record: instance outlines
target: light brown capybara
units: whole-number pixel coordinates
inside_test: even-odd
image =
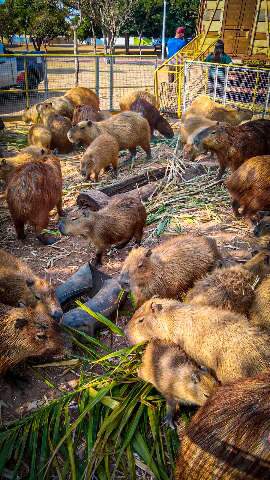
[[[52,103],[55,113],[66,117],[72,120],[74,107],[68,99],[63,96],[58,97],[51,97],[43,102],[44,104],[48,103]],[[37,110],[37,104],[36,104],[25,110],[22,116],[22,120],[26,123],[30,123],[35,124],[39,123],[40,118],[39,114]]]
[[[98,111],[91,105],[77,105],[74,110],[72,121],[72,126],[76,125],[82,121],[89,121],[89,120],[97,122],[111,118],[112,114],[108,111]]]
[[[266,156],[259,156],[248,159],[226,180],[226,185],[232,198],[232,207],[236,217],[247,216],[250,220],[255,219],[259,211],[266,210],[270,210],[270,198],[269,194],[270,188],[270,155]]]
[[[14,156],[4,158],[0,160],[0,179],[7,183],[16,169],[18,167],[24,164],[31,162],[35,160],[43,160],[47,152],[45,149],[34,146],[30,146],[25,148],[21,150]]]
[[[45,313],[39,312],[31,308],[12,308],[0,305],[1,317],[0,350],[0,374],[4,374],[11,368],[30,357],[41,357],[45,355],[50,355],[62,352],[63,345],[59,325],[49,316]]]
[[[84,121],[73,127],[69,130],[68,135],[70,142],[75,143],[79,142],[88,145],[100,135],[106,133],[114,137],[118,143],[119,147],[119,150],[129,149],[131,159],[136,156],[136,147],[140,145],[146,153],[147,157],[151,157],[150,141],[151,135],[150,129],[148,121],[139,114],[135,112],[122,112],[124,113],[117,114],[106,120],[100,122]]]
[[[156,130],[167,138],[173,138],[174,132],[171,126],[164,116],[162,116],[157,108],[153,105],[143,98],[139,98],[133,102],[130,107],[130,111],[136,112],[141,114],[148,122],[150,127],[151,133],[151,137]]]
[[[60,162],[58,158],[50,154],[43,162],[36,161],[28,163],[17,168],[13,174],[8,184],[7,191],[7,201],[10,212],[16,231],[18,239],[25,239],[24,227],[27,223],[34,227],[35,232],[39,240],[46,243],[40,232],[48,226],[49,218],[49,212],[56,206],[59,215],[63,216],[62,205],[62,178]]]
[[[193,138],[200,132],[204,130],[209,127],[216,127],[218,122],[209,119],[201,115],[190,114],[190,115],[185,116],[185,114],[181,117],[180,130],[181,140],[184,144],[189,143],[189,144],[193,143]]]
[[[256,294],[255,288],[270,271],[269,265],[270,251],[261,251],[243,265],[238,265],[216,269],[195,283],[193,288],[188,292],[185,298],[185,303],[197,305],[206,305],[221,309],[233,311],[248,316],[251,307],[254,301]]]
[[[119,103],[120,109],[122,111],[127,111],[131,109],[131,105],[137,100],[140,99],[144,99],[152,105],[157,108],[159,108],[158,100],[157,99],[155,95],[150,92],[146,90],[138,90],[130,92],[129,92],[122,97]]]
[[[225,126],[218,125],[217,128],[211,131],[208,136],[203,139],[203,146],[207,149],[216,154],[220,167],[218,178],[221,178],[227,167],[231,169],[233,172],[239,168],[245,161],[252,157],[270,154],[270,120],[259,119],[261,120],[250,121],[238,126]]]
[[[98,112],[100,107],[99,103],[99,99],[95,92],[89,88],[77,86],[78,87],[74,87],[67,91],[67,92],[64,96],[64,98],[68,99],[75,108],[78,105],[88,105],[93,106]]]
[[[68,153],[72,151],[73,147],[72,143],[68,140],[67,134],[70,129],[72,125],[70,119],[66,117],[57,114],[54,109],[52,103],[38,104],[36,108],[40,116],[40,123],[50,132],[52,137],[50,147],[51,151],[55,149],[60,153]]]
[[[198,364],[206,366],[222,384],[241,378],[251,377],[270,368],[270,359],[269,336],[260,329],[250,324],[245,316],[226,310],[222,310],[211,307],[184,304],[175,300],[152,298],[143,304],[135,313],[126,327],[126,333],[130,343],[134,344],[150,340],[154,338],[170,341],[177,344]]]
[[[153,339],[147,345],[142,357],[142,363],[138,371],[138,376],[147,382],[152,383],[155,387],[166,398],[168,413],[165,420],[172,426],[174,426],[174,419],[176,412],[178,403],[196,405],[200,406],[204,404],[211,393],[218,386],[217,382],[212,375],[208,372],[206,368],[199,366],[187,356],[185,352],[176,344],[169,342]]]
[[[29,130],[28,133],[28,141],[29,145],[34,145],[34,146],[48,150],[51,148],[52,142],[52,134],[49,128],[46,127],[42,125],[32,125]]]
[[[57,321],[61,319],[63,313],[52,286],[45,280],[34,274],[30,267],[20,259],[4,250],[0,248],[0,303],[16,307],[22,307],[22,306],[35,308],[36,311],[43,311],[49,315]]]
[[[145,208],[139,199],[127,195],[123,196],[110,200],[105,207],[97,211],[91,211],[87,218],[83,216],[73,220],[69,219],[62,220],[59,225],[59,229],[63,235],[82,235],[95,245],[96,249],[96,264],[101,263],[103,254],[108,248],[114,245],[118,248],[123,248],[134,237],[137,244],[141,242],[144,227],[147,215]]]
[[[201,116],[214,121],[229,123],[231,125],[237,125],[244,121],[250,120],[252,118],[253,114],[251,110],[234,108],[228,105],[223,105],[219,103],[214,101],[206,95],[199,95],[192,103],[185,112],[182,117],[182,121],[186,121],[190,115],[196,115]]]
[[[270,476],[270,451],[269,444],[270,418],[269,414],[270,406],[270,387],[269,372],[252,378],[244,379],[219,387],[202,408],[200,408],[188,425],[181,441],[175,476],[175,480],[223,479],[230,480],[268,480]]]
[[[129,254],[123,265],[119,278],[119,282],[122,286],[131,290],[135,298],[137,306],[141,305],[147,300],[155,295],[170,298],[180,298],[192,287],[194,282],[203,276],[218,264],[222,260],[215,241],[211,238],[203,236],[193,237],[186,235],[180,235],[169,239],[158,245],[152,249],[142,247],[132,250]]]
[[[270,328],[270,277],[266,277],[257,288],[255,291],[253,302],[250,309],[249,314],[250,323],[259,327],[265,329],[269,332]]]
[[[112,164],[114,171],[115,175],[117,175],[117,171],[119,150],[118,144],[114,137],[110,135],[106,134],[102,134],[95,139],[88,147],[82,157],[80,164],[81,174],[88,179],[93,176],[95,181],[98,181],[98,177],[101,171]]]

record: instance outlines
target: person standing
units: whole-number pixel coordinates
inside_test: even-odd
[[[173,57],[176,53],[182,49],[187,43],[186,39],[185,38],[185,27],[182,26],[177,28],[175,33],[175,37],[171,38],[168,39],[167,48],[167,54],[169,58]],[[170,83],[174,82],[177,60],[176,58],[172,58],[169,62],[169,81]]]
[[[209,82],[208,86],[210,95],[214,95],[212,94],[215,93],[216,97],[222,99],[224,94],[225,74],[225,68],[221,67],[210,67],[209,72]],[[205,62],[223,65],[231,64],[232,60],[230,56],[225,53],[224,48],[224,44],[222,40],[218,40],[215,45],[214,52],[211,53],[206,57]],[[216,83],[216,89],[214,88]]]

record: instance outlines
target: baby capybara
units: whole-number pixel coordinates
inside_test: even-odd
[[[65,99],[68,99],[73,106],[74,107],[78,105],[89,105],[96,109],[97,112],[99,109],[99,99],[97,95],[96,95],[94,91],[86,87],[82,87],[76,86],[78,87],[74,87],[67,91],[67,92],[64,96]]]
[[[232,207],[234,212],[237,217],[245,216],[252,220],[255,218],[257,213],[262,210],[270,210],[270,198],[269,194],[270,188],[270,155],[268,156],[259,156],[248,159],[226,180],[226,185],[232,198]]]
[[[150,141],[151,133],[148,121],[139,114],[135,112],[122,112],[124,113],[117,114],[106,120],[100,122],[84,121],[73,127],[69,130],[68,135],[70,142],[75,143],[79,142],[88,145],[100,135],[103,134],[108,134],[114,137],[119,146],[119,150],[129,149],[131,158],[136,157],[136,147],[139,146],[146,152],[148,157],[151,157]]]
[[[131,109],[131,105],[137,100],[139,99],[143,99],[145,100],[157,108],[159,108],[158,101],[156,96],[150,92],[146,90],[137,90],[135,91],[129,92],[122,97],[119,103],[120,109],[122,111],[127,111]]]
[[[146,100],[142,98],[138,98],[138,99],[130,105],[130,110],[141,114],[148,122],[150,127],[151,133],[151,137],[156,129],[158,131],[167,138],[173,138],[174,134],[173,130],[168,121],[162,116],[157,108]]]
[[[255,286],[270,272],[269,265],[270,252],[262,251],[257,254],[242,266],[238,265],[215,270],[200,280],[197,281],[194,286],[187,294],[185,298],[185,303],[191,304],[212,306],[220,309],[224,309],[247,315],[255,298]]]
[[[59,225],[59,229],[63,235],[81,235],[86,238],[96,246],[96,264],[101,263],[103,253],[113,245],[122,248],[134,237],[137,244],[140,244],[147,215],[145,208],[139,199],[127,195],[110,200],[108,204],[103,208],[97,211],[91,211],[87,218],[83,216],[75,220],[69,219],[63,220]]]
[[[193,362],[179,346],[173,343],[154,339],[149,342],[143,354],[142,363],[138,371],[138,376],[147,382],[152,383],[155,387],[166,398],[168,410],[167,421],[173,427],[175,413],[179,402],[184,404],[199,405],[203,405],[211,393],[216,388],[217,383],[213,376],[208,372],[206,368],[198,366],[195,362]]]
[[[101,171],[107,167],[112,165],[115,175],[117,175],[117,171],[119,150],[118,144],[114,137],[110,135],[106,134],[102,134],[95,139],[88,147],[82,157],[80,164],[81,174],[87,178],[87,179],[93,176],[95,181],[98,181],[98,177]]]
[[[270,386],[269,372],[252,378],[244,379],[219,387],[203,407],[199,409],[187,427],[184,436],[181,441],[175,477],[176,480],[222,479],[231,480],[268,480],[270,476],[270,451],[269,444],[270,418],[269,414],[270,408]]]
[[[152,296],[157,295],[168,298],[181,298],[184,293],[193,286],[194,282],[203,276],[209,271],[214,268],[221,259],[215,240],[204,236],[192,237],[185,235],[180,235],[165,241],[152,249],[142,247],[132,250],[125,261],[122,268],[119,279],[119,283],[125,288],[129,288],[134,295],[137,306],[141,305]]]
[[[1,306],[1,321],[0,344],[0,374],[4,374],[8,370],[23,361],[31,357],[39,357],[59,353],[63,349],[63,344],[58,324],[45,313],[38,312],[30,308],[13,308]]]
[[[69,153],[73,148],[73,144],[68,140],[67,134],[71,127],[72,126],[71,121],[69,118],[57,114],[53,107],[53,103],[45,103],[41,104],[38,104],[36,108],[40,116],[40,123],[50,132],[51,136],[51,140],[50,149],[52,150],[56,149],[60,153]],[[35,125],[33,128],[33,132],[35,132]],[[37,125],[37,130],[39,127]],[[37,137],[39,136],[37,133]],[[45,137],[45,130],[44,135]]]
[[[107,119],[111,117],[111,113],[108,111],[97,111],[93,106],[89,105],[77,105],[74,110],[72,121],[72,126],[76,125],[82,121],[89,121],[89,120],[97,122]]]
[[[37,161],[28,163],[17,168],[13,174],[8,184],[7,191],[7,201],[10,212],[16,231],[18,239],[25,239],[24,227],[27,223],[34,227],[36,234],[40,241],[44,240],[41,234],[42,230],[48,226],[49,220],[49,212],[56,206],[59,215],[63,216],[62,205],[62,178],[60,162],[57,157],[50,155],[42,162]]]
[[[197,364],[206,366],[221,383],[227,383],[235,379],[253,376],[270,368],[270,359],[269,336],[256,327],[249,324],[248,320],[245,316],[228,311],[206,306],[189,305],[181,303],[175,300],[152,298],[143,304],[135,313],[126,327],[126,333],[130,343],[135,344],[156,338],[169,341],[178,344]]]
[[[208,136],[203,139],[203,144],[205,148],[215,153],[216,153],[220,166],[219,175],[220,179],[228,166],[233,172],[239,168],[246,160],[255,156],[266,155],[270,155],[270,120],[259,119],[261,120],[250,121],[238,126],[225,126],[218,125],[217,128],[211,131]]]
[[[34,308],[39,311],[44,311],[57,321],[61,319],[63,313],[52,286],[45,280],[34,274],[30,267],[25,262],[4,250],[0,249],[0,303],[16,307],[20,307],[24,306]]]

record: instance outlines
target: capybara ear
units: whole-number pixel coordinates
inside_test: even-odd
[[[92,126],[92,121],[90,120],[87,121],[87,126]]]
[[[7,162],[5,158],[4,157],[1,161],[1,164],[0,165],[3,166],[7,164]]]
[[[45,150],[43,149],[41,149],[41,155],[45,154]]]
[[[191,375],[191,379],[194,384],[196,384],[200,382],[200,376],[199,372],[193,372]]]
[[[25,327],[28,323],[28,320],[24,318],[17,318],[15,324],[15,328],[20,330]]]
[[[150,257],[152,253],[152,250],[150,249],[148,249],[145,254],[145,257]]]
[[[38,113],[41,113],[43,106],[43,105],[44,104],[40,103],[36,105],[36,109]]]
[[[27,279],[26,280],[26,284],[28,287],[32,287],[33,286],[35,282],[34,280],[35,279],[29,278]]]
[[[163,308],[162,305],[154,302],[152,302],[151,307],[153,313],[158,313],[163,310],[161,309]]]

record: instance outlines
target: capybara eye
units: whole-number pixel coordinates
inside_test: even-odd
[[[144,320],[144,318],[142,318],[138,320],[138,323],[142,323]]]
[[[24,318],[18,318],[17,320],[16,318],[15,327],[17,329],[21,329],[28,324],[28,320]]]
[[[84,129],[85,127],[86,126],[81,126],[80,129]]]
[[[27,286],[29,287],[33,286],[35,282],[34,281],[33,279],[27,279],[26,282]]]
[[[42,332],[38,332],[36,335],[36,339],[39,340],[44,340],[48,337],[47,336],[46,334]]]
[[[37,294],[35,294],[35,297],[37,300],[41,300],[41,295]]]

